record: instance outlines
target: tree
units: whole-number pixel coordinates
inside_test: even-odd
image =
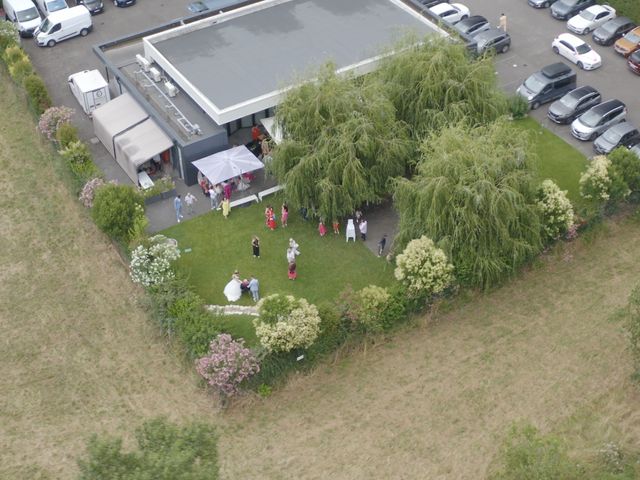
[[[460,43],[454,43],[447,39],[429,39],[417,43],[415,38],[407,38],[404,44],[396,46],[397,53],[389,57],[375,74],[377,80],[381,83],[396,109],[398,118],[409,125],[413,138],[421,140],[434,131],[452,124],[464,123],[467,127],[486,124],[509,112],[509,102],[497,85],[493,58],[486,56],[473,60],[469,56],[466,47]]]
[[[600,155],[593,157],[590,164],[585,172],[581,176],[579,181],[581,197],[590,202],[592,207],[597,209],[602,208],[614,209],[616,205],[627,197],[630,192],[628,187],[622,176],[621,170],[614,168],[611,161],[605,156]]]
[[[95,194],[92,211],[92,217],[100,229],[110,236],[117,240],[126,242],[129,237],[129,233],[135,222],[135,216],[140,214],[139,208],[135,207],[142,207],[143,203],[141,196],[133,187],[122,185],[106,184],[98,189]]]
[[[203,424],[195,423],[182,427],[169,423],[166,419],[158,418],[146,422],[136,432],[137,449],[128,453],[122,450],[122,439],[105,437],[101,438],[95,435],[88,441],[86,457],[78,460],[80,471],[79,480],[214,480],[219,478],[217,447],[217,436],[213,428]]]
[[[507,122],[500,120],[488,126],[472,128],[461,125],[450,127],[430,136],[422,145],[423,156],[413,179],[400,179],[396,181],[395,204],[400,215],[399,232],[395,242],[400,246],[425,234],[443,249],[454,266],[457,279],[464,284],[486,288],[494,284],[541,250],[541,233],[539,216],[536,206],[536,193],[529,164],[530,150],[528,139]]]
[[[403,174],[411,151],[406,126],[396,121],[394,107],[386,97],[380,85],[367,79],[355,79],[351,76],[339,77],[334,73],[335,66],[328,64],[320,73],[317,81],[303,84],[289,93],[277,110],[277,120],[284,130],[285,141],[274,150],[272,168],[279,181],[285,185],[287,197],[294,203],[307,207],[329,221],[352,212],[366,202],[379,202],[388,191],[388,179]]]
[[[612,167],[627,185],[632,195],[637,196],[640,191],[640,157],[632,151],[622,147],[616,149],[608,155]]]
[[[546,179],[541,184],[538,190],[538,199],[537,204],[540,214],[541,224],[544,238],[547,242],[555,240],[560,236],[566,233],[574,224],[574,214],[573,207],[567,196],[567,192],[561,190],[551,179]]]

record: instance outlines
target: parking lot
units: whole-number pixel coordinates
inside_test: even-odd
[[[472,15],[484,15],[492,24],[497,25],[500,14],[505,13],[508,20],[508,31],[512,37],[512,48],[505,54],[496,56],[496,64],[500,83],[508,92],[513,92],[526,77],[548,64],[561,61],[569,65],[578,72],[578,86],[588,84],[599,90],[604,100],[618,98],[626,104],[628,109],[627,120],[636,126],[640,126],[640,77],[632,73],[628,68],[625,59],[614,51],[612,47],[602,47],[593,42],[590,35],[581,36],[602,56],[602,68],[588,72],[582,71],[562,57],[553,53],[550,45],[557,34],[567,32],[566,23],[552,18],[548,9],[535,9],[529,6],[525,0],[459,0],[470,8]],[[580,142],[571,135],[569,126],[556,125],[546,118],[548,103],[531,113],[543,125],[576,147],[587,156],[594,156],[591,142]]]

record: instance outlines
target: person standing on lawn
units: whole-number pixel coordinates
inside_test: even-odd
[[[174,207],[176,214],[177,221],[179,224],[182,218],[183,218],[182,211],[182,204],[181,195],[178,194],[175,198],[174,201]]]
[[[287,250],[286,255],[287,261],[288,263],[292,263],[295,262],[296,255],[294,249],[291,247],[290,246]]]
[[[290,262],[288,266],[288,278],[291,280],[295,280],[297,277],[296,267],[296,263],[294,262]]]
[[[252,246],[253,256],[256,258],[260,258],[260,242],[258,237],[257,236],[253,236],[252,242]]]
[[[259,298],[259,283],[257,279],[252,275],[248,285],[248,287],[254,301],[254,302],[258,302]]]
[[[281,213],[281,223],[283,228],[287,227],[289,212],[288,206],[286,202],[282,204]]]
[[[190,192],[188,192],[185,197],[185,204],[187,208],[187,212],[189,215],[193,215],[195,213],[194,209],[194,205],[196,201],[197,203],[197,198]]]
[[[332,223],[333,231],[334,235],[338,235],[339,233],[339,221],[334,219]]]
[[[326,227],[323,221],[321,219],[318,226],[318,231],[320,236],[323,237],[326,235],[327,231]]]
[[[225,219],[227,219],[229,215],[230,211],[230,202],[228,198],[225,198],[222,203],[222,212]]]
[[[358,225],[359,231],[360,229],[361,239],[364,241],[366,241],[367,230],[368,228],[367,220],[363,218],[362,219]]]

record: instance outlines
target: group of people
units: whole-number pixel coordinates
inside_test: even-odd
[[[265,209],[264,215],[265,217],[265,224],[269,229],[273,231],[277,228],[277,217],[272,206],[268,205]],[[283,203],[281,209],[281,214],[280,219],[282,228],[286,228],[288,224],[289,210],[287,203]]]
[[[249,280],[245,278],[241,280],[240,273],[236,270],[233,274],[230,280],[225,287],[223,293],[229,302],[237,302],[245,292],[250,293],[255,303],[260,299],[259,292],[259,280],[252,275]]]

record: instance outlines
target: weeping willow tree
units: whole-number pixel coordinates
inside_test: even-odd
[[[377,202],[388,193],[390,179],[404,174],[407,162],[413,152],[406,126],[396,120],[395,109],[379,83],[367,78],[340,77],[335,74],[335,65],[328,64],[320,73],[317,81],[306,83],[290,92],[277,110],[277,122],[284,129],[285,140],[274,151],[272,169],[279,181],[285,184],[286,195],[293,203],[310,208],[328,221],[349,214],[366,202]]]
[[[487,56],[471,60],[465,46],[442,39],[429,39],[422,43],[417,43],[413,38],[408,38],[394,49],[400,52],[389,57],[383,63],[375,75],[386,90],[396,109],[398,118],[410,126],[414,138],[421,139],[430,133],[448,125],[463,123],[470,126],[482,125],[491,122],[507,112],[508,108],[507,100],[497,85],[493,57]]]
[[[395,243],[402,248],[408,241],[426,234],[446,251],[456,270],[456,277],[464,284],[486,288],[498,282],[541,249],[541,228],[535,201],[535,189],[529,164],[530,151],[528,139],[505,120],[499,120],[487,126],[473,128],[461,125],[446,128],[428,138],[422,145],[422,156],[414,179],[396,179],[395,205],[400,215],[399,233]]]

